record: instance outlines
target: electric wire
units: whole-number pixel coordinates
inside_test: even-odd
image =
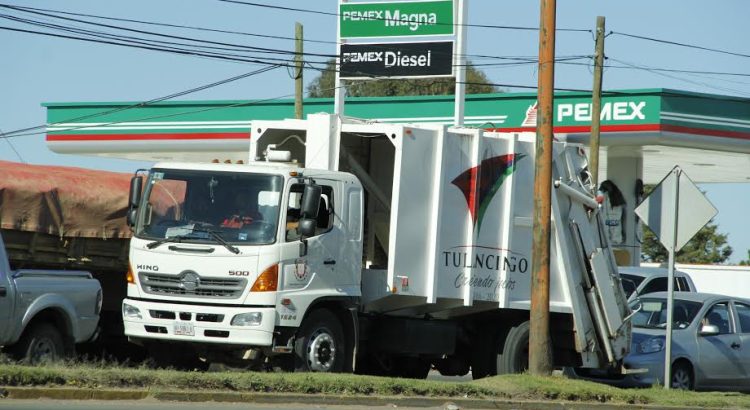
[[[750,54],[747,54],[730,51],[707,47],[690,44],[668,40],[658,39],[656,38],[627,33],[612,31],[610,34],[631,38],[654,42],[665,44],[712,52],[735,56],[744,57],[750,57]]]
[[[78,127],[66,128],[65,131],[69,131],[89,128],[94,127],[104,127],[118,124],[126,122],[139,122],[151,120],[175,117],[185,115],[202,113],[222,109],[245,107],[276,101],[294,96],[296,94],[292,93],[279,96],[263,99],[229,104],[179,112],[125,120],[119,121],[115,121],[93,125],[83,125]],[[45,135],[46,131],[32,132],[0,137],[3,138],[12,138],[37,135]],[[328,91],[335,90],[341,87],[329,87],[320,91]]]
[[[253,33],[247,32],[217,29],[204,27],[182,25],[169,23],[140,20],[79,13],[57,10],[38,8],[23,6],[13,6],[0,3],[0,7],[5,7],[14,8],[20,10],[31,10],[45,12],[49,12],[73,16],[115,21],[139,24],[165,27],[185,29],[199,31],[220,33],[272,39],[285,40],[289,40],[296,41],[295,37]],[[335,41],[318,40],[305,38],[303,42],[326,44],[339,44]]]
[[[172,99],[219,86],[246,78],[261,74],[273,70],[279,66],[268,66],[260,69],[196,87],[149,100],[101,112],[86,115],[45,124],[11,131],[3,134],[3,138],[11,138],[17,136],[16,134],[65,123],[69,123],[102,116],[132,109],[145,107],[160,102]]]
[[[319,10],[298,8],[266,4],[262,3],[236,0],[217,0],[221,2],[264,8],[298,12],[339,17],[342,15],[336,12],[328,12]],[[436,22],[429,25],[444,25],[499,29],[530,31],[539,31],[538,27],[513,26],[463,23],[446,23]],[[559,28],[555,31],[566,32],[584,32],[588,33],[593,31],[590,29]],[[399,20],[384,18],[369,18],[370,20],[393,21],[400,21]]]

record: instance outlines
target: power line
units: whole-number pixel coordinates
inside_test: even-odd
[[[285,40],[290,40],[295,41],[294,37],[271,35],[211,28],[192,26],[150,21],[112,17],[80,13],[76,13],[57,10],[37,8],[21,6],[12,6],[17,9],[30,10],[55,13],[74,16],[83,17],[140,24],[165,27],[186,29],[199,31],[248,36],[262,38]],[[337,41],[330,41],[309,39],[305,38],[303,42],[326,44],[337,44]],[[0,6],[10,6],[6,4],[0,4]]]
[[[279,66],[269,66],[250,72],[242,74],[218,81],[175,93],[130,105],[124,107],[120,107],[102,112],[90,114],[46,124],[14,130],[3,134],[3,138],[10,138],[21,135],[14,135],[16,134],[63,123],[68,123],[98,117],[136,108],[145,107],[160,102],[190,94],[219,86],[270,71]]]
[[[245,107],[275,101],[294,96],[294,94],[288,94],[280,96],[258,100],[251,101],[217,106],[168,114],[159,115],[119,121],[114,121],[106,123],[93,125],[88,125],[67,129],[64,131],[69,131],[94,127],[98,127],[114,125],[126,122],[138,122],[156,119],[168,118],[185,115],[201,113],[221,109]],[[15,135],[6,137],[6,135],[0,138],[13,138],[25,136],[40,135],[46,134],[46,130],[41,132],[33,132]],[[330,91],[340,87],[331,87],[320,91]]]
[[[76,40],[94,43],[116,45],[126,47],[156,51],[192,56],[205,57],[230,61],[236,61],[255,64],[266,65],[271,64],[264,61],[254,59],[230,57],[214,53],[199,52],[181,49],[139,45],[87,38],[30,30],[4,26],[0,26],[0,30],[19,32],[29,34],[34,34],[44,36]]]
[[[0,3],[0,7],[43,16],[121,30],[133,31],[152,36],[160,36],[181,39],[196,42],[205,42],[204,40],[180,36],[172,36],[160,33],[103,24],[77,19],[66,18],[47,13],[54,13],[68,15],[83,16],[93,18],[117,21],[136,22],[134,23],[171,27],[177,27],[207,31],[227,32],[228,31],[196,27],[144,21],[92,15],[88,14],[64,12],[64,11],[8,5]],[[259,53],[286,54],[295,55],[295,51],[254,47],[229,43],[205,41],[209,43],[245,48],[250,48]],[[181,43],[174,43],[136,38],[137,37],[118,36],[122,38],[184,46],[239,51],[235,48],[214,47]],[[510,57],[476,54],[463,54],[467,57],[497,59],[515,59]],[[240,34],[294,40],[292,37],[258,35],[253,33],[229,32],[235,34]],[[329,54],[303,53],[303,55],[333,58],[337,55]],[[26,24],[50,24],[32,20],[22,19]],[[315,40],[314,42],[334,44],[344,44],[333,41],[325,41]],[[54,25],[57,30],[73,30],[64,26]],[[99,35],[110,36],[116,35],[98,31]],[[526,58],[536,60],[535,56],[515,58]],[[232,57],[236,55],[221,54]],[[14,20],[21,19],[13,16]]]
[[[260,3],[247,1],[233,0],[217,0],[222,2],[239,4],[241,5],[273,9],[306,13],[338,17],[342,14],[335,12],[328,12],[319,10],[298,8]],[[538,31],[538,27],[510,26],[461,23],[443,23],[437,22],[430,25],[444,25],[461,26],[481,28],[504,29],[513,30],[534,31]],[[591,33],[592,29],[557,29],[557,31],[564,32],[587,32]],[[370,20],[395,21],[401,21],[396,19],[378,18],[370,18]]]
[[[619,35],[625,37],[672,45],[694,49],[719,53],[729,55],[743,57],[750,57],[750,54],[746,54],[724,50],[713,48],[684,43],[673,41],[638,35],[612,31],[610,34]]]
[[[92,37],[95,39],[105,39],[119,41],[124,43],[151,46],[161,48],[156,51],[173,51],[178,50],[182,51],[195,52],[195,48],[201,49],[222,50],[245,52],[247,51],[230,48],[213,46],[197,45],[184,43],[145,39],[137,37],[119,35],[98,31],[62,26],[55,24],[20,18],[8,15],[0,14],[0,18],[3,18],[39,27],[65,32],[79,34]],[[291,64],[291,60],[282,58],[276,58],[267,56],[259,57],[248,55],[199,50],[200,56],[207,57],[226,57],[245,62],[261,62],[257,58],[264,58],[263,64],[269,61],[283,62],[287,64]],[[255,58],[255,61],[249,60],[247,58]],[[179,48],[181,47],[188,47],[192,49]]]
[[[1,129],[0,132],[0,138],[3,138],[7,143],[10,147],[11,149],[16,155],[22,163],[27,163],[18,151],[12,142],[10,138],[5,138],[5,133],[3,133]]]
[[[250,46],[242,44],[220,42],[183,36],[179,36],[149,31],[117,26],[106,24],[93,22],[74,18],[58,16],[43,12],[24,10],[14,6],[0,5],[0,7],[8,8],[33,14],[91,25],[113,29],[126,31],[153,36],[157,36],[169,38],[217,45],[234,47],[252,50],[256,52],[267,52],[277,54],[282,54],[295,55],[294,51],[281,50],[262,47]],[[333,58],[337,56],[332,54],[305,53],[304,55]]]

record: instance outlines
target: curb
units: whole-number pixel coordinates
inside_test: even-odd
[[[599,410],[631,408],[654,409],[653,405],[597,403],[593,402],[560,402],[516,401],[489,399],[454,398],[446,397],[344,396],[309,394],[266,393],[161,391],[155,390],[99,389],[16,387],[0,387],[0,402],[4,399],[20,399],[93,400],[141,400],[149,398],[160,401],[183,402],[209,402],[283,404],[298,403],[308,405],[354,405],[372,407],[394,406],[399,407],[441,407],[445,409],[533,409],[552,410],[578,408],[590,408]],[[657,408],[668,408],[662,406]]]

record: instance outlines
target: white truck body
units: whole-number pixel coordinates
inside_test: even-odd
[[[159,163],[152,169],[138,213],[130,254],[131,278],[123,308],[126,334],[139,343],[184,341],[205,351],[243,347],[262,352],[267,358],[287,353],[304,354],[305,346],[330,354],[326,343],[342,332],[347,340],[335,344],[347,363],[335,370],[350,370],[356,354],[359,368],[363,352],[373,352],[382,371],[382,355],[416,358],[449,374],[461,374],[474,367],[475,376],[522,369],[507,365],[478,369],[509,347],[505,342],[529,321],[534,163],[534,142],[530,135],[488,133],[478,129],[432,126],[343,122],[331,115],[311,115],[307,120],[255,121],[248,165]],[[586,159],[581,147],[555,142],[553,172],[551,266],[550,303],[555,360],[561,364],[597,368],[615,367],[627,353],[630,345],[629,311],[595,201],[586,183]],[[263,236],[247,228],[214,228],[210,235],[204,227],[218,224],[190,219],[190,206],[198,181],[209,181],[211,204],[218,204],[224,192],[242,191],[242,179],[262,178],[253,191],[264,219],[265,239],[248,244],[246,240]],[[315,233],[302,242],[288,236],[292,212],[305,185],[323,187]],[[269,291],[252,290],[265,280],[268,269],[276,269],[278,285]],[[156,187],[169,191],[173,210],[157,201]],[[331,369],[308,357],[308,365],[296,369],[325,371]],[[298,160],[284,165],[263,162],[261,156]],[[333,337],[316,337],[315,328],[332,329]],[[153,228],[164,219],[171,219],[164,230]],[[338,324],[318,318],[334,315]]]

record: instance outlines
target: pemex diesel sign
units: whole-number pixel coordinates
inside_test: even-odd
[[[373,2],[341,3],[339,7],[339,26],[341,39],[353,38],[452,35],[454,34],[454,11],[453,0],[438,0],[436,1],[419,1]]]

